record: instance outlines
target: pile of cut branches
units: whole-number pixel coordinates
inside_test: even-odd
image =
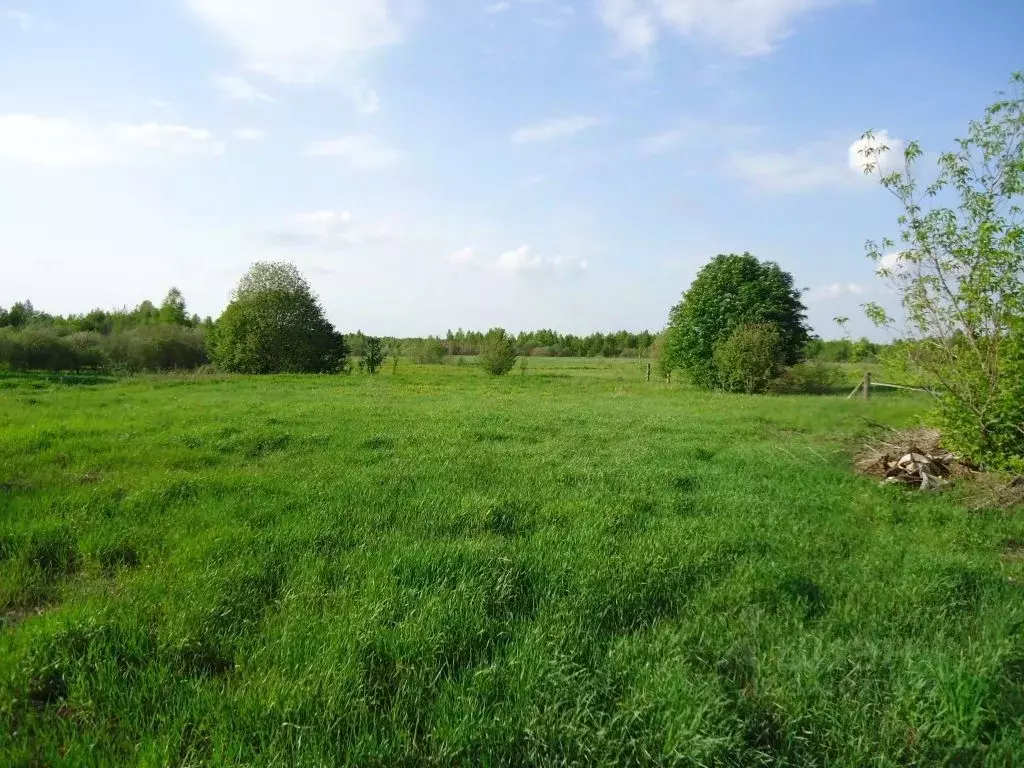
[[[941,436],[937,430],[922,428],[904,431],[890,430],[885,438],[871,441],[856,459],[856,468],[862,474],[879,477],[883,483],[908,485],[924,490],[938,490],[948,484],[951,476],[968,474],[975,469],[961,461],[959,457],[943,449],[940,440]]]

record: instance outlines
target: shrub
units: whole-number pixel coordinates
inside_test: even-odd
[[[17,331],[12,328],[4,328],[0,334],[0,364],[14,371],[39,370],[52,372],[79,369],[79,361],[74,349],[52,329],[31,329]]]
[[[364,354],[361,364],[370,375],[376,375],[385,360],[385,351],[381,339],[374,337],[365,337]]]
[[[447,353],[447,349],[440,339],[430,337],[419,342],[415,345],[413,356],[417,363],[435,365],[442,364]]]
[[[517,361],[517,354],[515,341],[503,328],[496,328],[490,330],[485,337],[480,356],[480,364],[488,374],[497,376],[504,375],[511,371]]]
[[[843,379],[842,371],[832,365],[818,361],[814,362],[804,362],[784,369],[777,378],[768,384],[767,390],[774,394],[805,394],[822,395],[829,394],[839,386]]]
[[[800,291],[795,288],[792,276],[773,263],[760,261],[750,254],[718,255],[702,269],[682,300],[670,313],[663,357],[666,372],[677,369],[685,371],[698,386],[712,388],[735,378],[730,374],[722,376],[717,368],[715,354],[716,347],[731,336],[737,328],[747,325],[773,324],[778,335],[778,352],[782,363],[792,365],[800,360],[809,336],[804,305],[800,301]]]
[[[722,388],[729,390],[742,390],[749,394],[764,391],[768,384],[778,376],[784,359],[781,337],[777,328],[771,324],[752,324],[739,327],[725,340],[716,345],[714,352],[714,362]]]
[[[142,326],[126,332],[113,334],[102,341],[102,349],[106,367],[115,372],[128,373],[194,370],[207,363],[208,359],[203,331],[171,325]]]
[[[210,353],[214,363],[224,370],[247,374],[292,373],[336,373],[344,368],[347,352],[344,339],[327,320],[312,289],[294,266],[286,263],[256,263],[242,279],[231,302],[217,322],[210,340]]]

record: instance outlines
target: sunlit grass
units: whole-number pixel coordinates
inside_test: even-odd
[[[470,364],[421,369],[404,362],[381,377],[149,378],[123,383],[19,379],[0,391],[0,764],[170,764],[751,765],[1023,764],[1024,760],[1024,564],[1007,542],[1024,540],[1024,524],[1010,514],[967,514],[956,498],[886,488],[850,472],[850,450],[871,428],[860,416],[895,425],[914,424],[928,400],[890,394],[867,403],[836,397],[752,397],[706,393],[646,380],[643,361],[530,360],[526,373],[491,380]]]

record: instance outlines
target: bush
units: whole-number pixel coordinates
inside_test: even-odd
[[[385,357],[384,347],[380,338],[372,337],[365,337],[364,354],[361,364],[370,375],[376,375],[384,361]]]
[[[153,325],[140,327],[126,332],[113,334],[102,341],[102,348],[105,366],[113,372],[124,373],[194,370],[207,363],[208,359],[203,331],[172,325]]]
[[[431,337],[418,342],[415,346],[413,352],[413,357],[418,364],[438,365],[443,363],[447,353],[447,349],[440,339]]]
[[[938,419],[945,443],[958,452],[983,462],[987,468],[1024,472],[1024,320],[1018,320],[1013,333],[1002,343],[1000,374],[997,385],[991,388],[992,400],[985,409],[980,425],[976,415],[965,409],[959,399],[947,392],[940,397]],[[987,382],[976,384],[978,390],[992,386]]]
[[[210,353],[214,363],[225,371],[252,374],[289,373],[335,373],[344,369],[348,351],[344,339],[328,321],[309,285],[293,265],[284,263],[257,263],[241,280],[232,301],[217,322],[210,340]]]
[[[777,377],[785,357],[780,334],[773,324],[753,324],[739,327],[725,340],[716,345],[714,352],[714,364],[719,376],[720,385],[727,390],[742,390],[749,394],[764,391],[769,383]]]
[[[804,362],[784,369],[777,378],[768,384],[767,391],[776,394],[801,394],[824,395],[832,392],[840,385],[844,378],[841,370],[832,365],[820,362]]]
[[[741,326],[771,324],[776,328],[777,350],[781,363],[791,365],[800,361],[810,336],[806,321],[806,311],[792,276],[773,263],[760,261],[750,254],[718,255],[701,270],[681,301],[670,313],[663,357],[666,372],[677,369],[684,370],[696,385],[709,388],[736,381],[734,370],[722,375],[716,364],[716,347]],[[756,377],[763,378],[763,370]]]
[[[497,376],[504,375],[511,371],[517,361],[517,354],[515,341],[503,328],[496,328],[489,331],[484,340],[479,362],[487,373]]]
[[[18,331],[11,328],[4,328],[0,334],[0,364],[14,371],[38,370],[51,372],[79,370],[81,366],[79,358],[72,346],[53,329],[33,329]]]
[[[51,372],[102,369],[118,373],[134,373],[147,371],[192,370],[206,363],[207,358],[202,330],[179,327],[154,325],[104,336],[98,333],[84,332],[62,336],[52,329],[16,331],[8,328],[0,329],[0,365],[16,371],[34,370]]]

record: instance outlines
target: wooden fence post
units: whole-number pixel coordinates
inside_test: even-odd
[[[647,374],[646,379],[648,383],[651,381],[652,368],[652,364],[649,362],[647,365]]]
[[[869,400],[871,396],[871,382],[872,376],[870,372],[865,372],[864,376],[863,385],[863,397],[865,400]]]

